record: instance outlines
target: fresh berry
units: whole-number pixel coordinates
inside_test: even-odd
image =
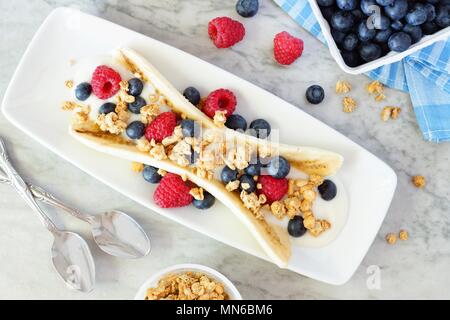
[[[135,101],[127,104],[128,108],[129,111],[135,114],[140,114],[140,112],[141,108],[145,106],[147,104],[145,100],[142,97],[138,96],[136,98],[135,96]]]
[[[259,1],[257,0],[238,0],[236,4],[236,9],[237,13],[243,17],[253,17],[258,12],[259,6]]]
[[[436,11],[436,17],[435,22],[439,27],[444,28],[450,26],[450,2],[447,1],[445,4],[442,0],[441,2],[443,2],[437,6]]]
[[[261,170],[263,167],[263,165],[259,162],[257,163],[249,164],[244,170],[246,174],[247,174],[251,176],[258,176],[261,174]]]
[[[338,45],[342,45],[347,35],[347,33],[345,32],[339,31],[335,29],[331,29],[331,34],[334,40]]]
[[[186,206],[193,202],[193,198],[190,192],[190,188],[182,178],[181,176],[171,173],[167,173],[161,180],[159,184],[154,193],[153,198],[156,204],[162,208],[173,208]]]
[[[392,4],[385,7],[384,8],[385,14],[392,20],[399,20],[406,16],[406,15],[408,11],[408,1],[406,0],[395,0]]]
[[[374,39],[375,42],[380,43],[386,43],[388,40],[393,31],[392,30],[390,27],[389,28],[385,30],[381,30],[377,31],[377,33]]]
[[[181,125],[182,131],[184,137],[198,137],[200,133],[200,128],[198,124],[193,120],[189,119],[185,119],[181,121]]]
[[[301,56],[303,51],[304,45],[303,40],[302,40],[291,35],[288,32],[284,31],[275,35],[273,42],[274,42],[274,57],[277,62],[282,65],[288,65],[292,64],[295,60]]]
[[[230,167],[226,166],[222,169],[221,174],[221,180],[224,184],[228,184],[230,182],[237,180],[238,172],[236,169],[231,169]]]
[[[396,31],[401,31],[404,27],[404,22],[403,24],[402,20],[396,20],[398,21],[394,21],[391,25],[391,28]]]
[[[377,30],[368,28],[366,22],[362,21],[358,26],[357,32],[358,36],[362,43],[368,41],[372,39],[376,36],[376,31]]]
[[[249,126],[251,135],[261,139],[265,139],[270,136],[271,131],[271,127],[269,123],[266,120],[262,119],[257,119],[253,121],[252,121]]]
[[[370,18],[372,22],[374,28],[378,30],[385,30],[389,28],[391,23],[391,20],[387,17],[381,14],[377,15],[372,15]]]
[[[364,14],[360,8],[358,8],[351,11],[351,12],[353,15],[355,19],[355,23],[359,23],[364,17]]]
[[[237,102],[235,95],[230,90],[224,89],[217,89],[209,94],[205,101],[202,111],[211,118],[214,118],[216,111],[226,111],[225,116],[227,117],[231,115],[235,110]]]
[[[152,166],[146,165],[145,165],[142,173],[143,177],[147,182],[155,184],[160,182],[162,178],[162,177],[158,172],[158,168]]]
[[[377,3],[381,6],[386,6],[391,5],[396,1],[394,0],[376,0]]]
[[[423,5],[425,5],[425,8],[427,12],[427,22],[429,22],[433,21],[436,17],[436,10],[434,5],[429,3],[427,3]]]
[[[204,198],[203,200],[198,200],[194,199],[193,201],[193,205],[198,209],[203,210],[211,208],[214,205],[215,201],[215,197],[209,193],[205,191],[203,192]]]
[[[115,112],[116,106],[116,104],[109,102],[108,102],[101,105],[98,111],[99,114],[108,114],[112,112]]]
[[[120,86],[121,78],[120,74],[111,68],[105,65],[101,65],[96,68],[92,76],[91,84],[94,95],[101,99],[107,99],[113,96],[120,90]]]
[[[162,142],[163,139],[172,135],[175,128],[177,124],[176,114],[171,111],[162,113],[155,118],[146,128],[145,132],[145,136],[148,141],[150,141],[153,139],[158,143]]]
[[[391,35],[388,41],[388,45],[390,49],[391,50],[397,52],[402,52],[406,50],[411,46],[412,42],[411,36],[405,32],[398,32]]]
[[[90,84],[86,82],[78,84],[75,90],[75,95],[78,100],[83,101],[87,100],[90,96],[92,92],[92,88]]]
[[[373,8],[376,8],[377,4],[375,0],[361,0],[361,2],[360,6],[362,11],[366,16],[371,16],[374,12],[375,14],[375,9]]]
[[[350,51],[355,50],[359,43],[359,39],[357,35],[353,33],[349,33],[351,34],[346,35],[342,43],[342,48],[345,50]]]
[[[217,17],[209,22],[208,27],[208,33],[213,42],[217,48],[227,48],[232,46],[238,42],[242,40],[245,34],[245,29],[242,23],[239,22],[228,17]]]
[[[428,11],[426,7],[422,4],[420,3],[416,3],[413,8],[407,14],[405,18],[406,22],[411,25],[416,26],[420,25],[426,22],[428,18]]]
[[[382,52],[382,50],[380,46],[376,44],[369,42],[365,42],[367,43],[364,43],[360,46],[359,51],[361,57],[364,61],[369,62],[377,59],[381,56]]]
[[[324,90],[321,86],[317,85],[313,85],[309,87],[306,92],[306,98],[310,104],[318,104],[322,102],[325,96]]]
[[[408,24],[403,28],[403,32],[406,32],[411,38],[413,44],[419,42],[423,35],[423,33],[421,27],[422,26],[414,26],[410,24]]]
[[[439,28],[434,21],[430,21],[432,22],[427,22],[422,25],[421,28],[422,30],[424,35],[429,35],[433,34],[439,30]]]
[[[345,32],[349,31],[354,25],[355,21],[355,18],[351,12],[345,11],[338,11],[333,14],[333,15],[331,19],[331,26],[335,29],[340,31]]]
[[[225,123],[225,126],[233,130],[238,130],[245,131],[247,128],[247,121],[241,115],[235,114],[233,114],[228,117]]]
[[[144,86],[142,81],[140,79],[136,78],[133,78],[128,81],[128,93],[133,96],[137,97],[138,96],[142,93],[143,89]]]
[[[290,164],[287,159],[281,156],[277,156],[277,157],[272,158],[269,163],[267,168],[268,172],[272,177],[280,179],[280,178],[284,178],[289,174],[290,170]]]
[[[351,11],[357,8],[359,1],[355,0],[336,0],[336,3],[338,7],[342,10],[347,11]]]
[[[323,15],[325,19],[329,22],[331,19],[331,18],[335,11],[335,7],[334,6],[322,7],[324,6],[320,7],[322,15]]]
[[[196,88],[192,87],[187,87],[183,92],[183,96],[192,104],[195,106],[199,104],[201,98],[200,93]]]
[[[335,2],[337,0],[317,0],[318,5],[324,7],[332,6]]]
[[[139,139],[144,135],[145,131],[145,124],[139,121],[133,121],[127,126],[126,131],[127,136],[131,139]]]
[[[242,175],[239,179],[240,183],[240,189],[250,193],[254,192],[256,189],[256,183],[254,179],[253,180],[253,176],[245,174],[246,175]]]
[[[318,188],[319,193],[321,196],[323,200],[329,201],[333,199],[336,195],[337,193],[337,189],[335,184],[330,180],[326,179]]]
[[[273,177],[268,175],[263,175],[258,178],[258,183],[261,184],[261,189],[258,189],[258,194],[264,194],[267,199],[266,203],[271,204],[272,202],[281,200],[286,194],[288,190],[288,180],[283,178],[279,179]]]
[[[303,236],[306,232],[307,230],[304,226],[303,221],[304,219],[300,216],[295,216],[294,218],[289,220],[287,229],[290,236],[295,237],[299,237]]]

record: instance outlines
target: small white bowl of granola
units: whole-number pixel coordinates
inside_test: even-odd
[[[135,296],[135,300],[242,300],[242,297],[237,289],[229,279],[219,272],[209,267],[196,264],[180,264],[168,267],[158,272],[149,278],[141,287]]]

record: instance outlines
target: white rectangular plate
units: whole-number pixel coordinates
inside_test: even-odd
[[[153,187],[131,172],[129,162],[93,151],[75,141],[68,133],[68,114],[61,111],[60,106],[67,93],[63,82],[71,78],[69,60],[102,55],[122,46],[131,47],[141,53],[153,64],[180,90],[194,84],[203,93],[221,87],[229,88],[237,94],[239,113],[248,119],[260,117],[270,120],[273,128],[282,128],[279,139],[285,143],[318,147],[338,152],[344,156],[345,162],[338,175],[345,187],[349,198],[349,213],[346,225],[336,240],[327,246],[317,249],[294,248],[289,269],[315,279],[334,284],[342,284],[348,281],[359,265],[376,235],[388,209],[396,186],[397,178],[391,168],[367,151],[331,128],[286,102],[266,91],[219,68],[177,49],[99,18],[74,11],[70,9],[61,8],[54,11],[43,24],[33,39],[19,65],[4,97],[3,112],[12,123],[58,155],[115,189],[141,204],[190,228],[244,251],[264,259],[267,257],[252,236],[226,207],[219,203],[206,215],[191,207],[170,210],[158,208],[152,201]],[[277,112],[273,112],[273,106],[277,106]]]

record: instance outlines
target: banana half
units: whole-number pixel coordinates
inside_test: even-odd
[[[213,195],[226,206],[237,216],[253,235],[270,259],[280,267],[287,267],[291,253],[291,248],[289,236],[285,228],[267,223],[264,219],[257,218],[254,213],[245,206],[237,192],[228,192],[223,183],[217,179],[208,179],[197,175],[191,167],[183,167],[168,159],[162,160],[157,160],[148,153],[139,151],[133,141],[126,139],[119,135],[115,135],[102,131],[93,123],[72,124],[69,131],[74,138],[83,144],[95,150],[125,159],[157,167],[170,172],[184,176]],[[187,100],[157,69],[138,53],[128,48],[124,48],[116,51],[116,57],[119,62],[134,74],[138,74],[146,83],[150,84],[166,99],[167,103],[173,111],[197,122],[205,129],[219,136],[225,136],[227,142],[232,141],[233,144],[244,144],[255,150],[263,150],[270,154],[278,154],[286,158],[292,166],[308,174],[318,174],[322,176],[333,175],[341,166],[344,158],[340,155],[329,151],[316,148],[279,144],[257,138],[222,127],[217,127],[214,122],[201,111]]]

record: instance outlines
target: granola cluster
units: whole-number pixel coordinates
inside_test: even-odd
[[[388,233],[386,236],[386,240],[388,244],[393,245],[397,242],[397,239],[400,239],[401,241],[405,241],[409,239],[409,235],[408,231],[402,229],[402,230],[399,231],[398,236],[394,233]]]
[[[343,102],[343,111],[346,113],[351,113],[356,109],[357,105],[355,99],[351,98],[353,97],[346,96],[348,97],[344,97]]]
[[[381,113],[381,117],[382,121],[388,121],[386,120],[391,119],[395,120],[398,118],[401,111],[401,108],[397,107],[387,106],[385,107],[384,107]]]
[[[227,293],[225,292],[223,284],[222,284],[199,272],[187,272],[180,274],[168,274],[159,280],[157,287],[148,289],[145,300],[228,300],[229,298]]]
[[[426,184],[426,180],[424,176],[420,175],[416,175],[412,177],[412,182],[415,187],[420,188],[424,188]]]
[[[384,94],[384,86],[381,82],[377,81],[373,81],[366,86],[366,90],[369,94],[370,95],[374,95],[375,97],[375,101],[381,101],[385,99],[386,97]]]

